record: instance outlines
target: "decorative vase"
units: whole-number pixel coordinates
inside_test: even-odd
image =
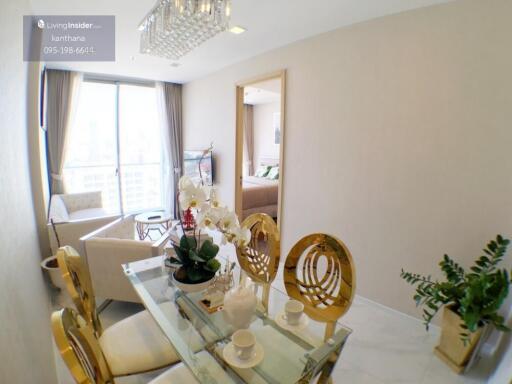
[[[215,274],[208,280],[203,282],[197,283],[188,283],[180,282],[180,281],[176,279],[175,274],[176,270],[172,274],[172,278],[174,285],[180,289],[184,292],[189,293],[199,292],[204,290],[208,288],[211,284],[215,278]]]
[[[245,286],[239,286],[225,293],[224,302],[224,310],[223,312],[226,319],[235,329],[243,329],[248,328],[250,324],[257,305],[257,299],[251,286],[243,287]]]
[[[434,350],[435,354],[453,370],[457,373],[461,373],[472,356],[479,341],[482,334],[483,327],[481,327],[475,332],[470,335],[469,342],[465,344],[461,339],[460,334],[467,331],[460,326],[463,322],[460,316],[450,307],[445,307],[443,311],[441,336],[439,344]]]

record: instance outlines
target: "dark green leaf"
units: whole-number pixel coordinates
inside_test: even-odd
[[[196,237],[183,235],[180,240],[180,248],[184,249],[182,250],[196,249],[197,247],[197,242],[195,238]]]
[[[203,243],[200,249],[200,254],[203,259],[208,260],[214,258],[217,254],[219,250],[219,246],[215,244],[209,239],[208,239],[203,242]]]
[[[191,260],[196,261],[194,262],[204,263],[205,260],[200,257],[195,251],[191,250],[189,252],[189,256]]]
[[[219,261],[213,258],[209,260],[208,261],[205,266],[205,269],[209,270],[207,271],[216,272],[221,266],[221,265]]]

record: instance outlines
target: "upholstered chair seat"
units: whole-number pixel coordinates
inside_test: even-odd
[[[100,346],[114,376],[122,376],[134,371],[142,372],[173,364],[181,359],[149,312],[145,310],[116,323],[104,330],[99,339]],[[160,305],[160,309],[165,313],[167,318],[178,318],[174,304],[167,302]],[[200,350],[202,346],[200,335],[194,330],[190,330],[190,347],[194,350]]]
[[[107,328],[99,338],[99,343],[113,375],[118,376],[128,375],[132,372],[143,372],[170,365],[180,360],[175,350],[147,311],[142,311],[136,314],[118,322]]]
[[[167,370],[148,383],[151,384],[194,384],[199,382],[187,366],[182,363],[180,363]],[[203,371],[205,376],[211,376],[218,383],[229,384],[235,382],[214,358],[214,357],[207,352],[201,351],[195,355],[200,370]],[[255,380],[255,377],[246,381],[248,382],[262,383],[262,381]],[[249,372],[252,370],[245,370],[244,371]],[[206,377],[203,381],[208,381]]]
[[[154,379],[149,382],[149,384],[178,384],[182,383],[191,384],[199,383],[194,376],[190,370],[182,363],[181,363],[174,366],[158,376]]]

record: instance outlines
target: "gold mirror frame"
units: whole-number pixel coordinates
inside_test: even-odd
[[[329,323],[326,332],[326,337],[330,337],[334,331],[336,321],[347,312],[353,300],[355,293],[355,267],[350,252],[343,242],[335,237],[327,234],[318,233],[306,236],[299,240],[290,251],[285,262],[284,273],[284,280],[287,293],[291,298],[301,301],[305,306],[305,313],[316,321]],[[325,258],[326,267],[323,276],[319,276],[319,261]],[[302,269],[298,266],[302,260]]]
[[[90,324],[74,310],[65,307],[64,309],[54,312],[51,317],[51,322],[52,330],[56,344],[65,363],[74,379],[77,383],[88,384],[113,384],[114,380],[100,347],[99,343]]]
[[[63,246],[57,250],[57,258],[59,267],[68,292],[81,316],[85,318],[93,327],[98,338],[102,333],[102,326],[97,313],[95,298],[89,272],[85,262],[75,249],[70,246]]]

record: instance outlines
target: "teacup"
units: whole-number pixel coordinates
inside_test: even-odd
[[[240,360],[246,360],[252,357],[256,341],[255,337],[251,331],[243,329],[233,332],[232,339],[232,343],[234,347],[236,355]]]
[[[299,301],[295,300],[289,300],[285,305],[285,315],[284,317],[288,324],[291,325],[298,325],[300,322],[300,320],[304,310],[304,304]]]

